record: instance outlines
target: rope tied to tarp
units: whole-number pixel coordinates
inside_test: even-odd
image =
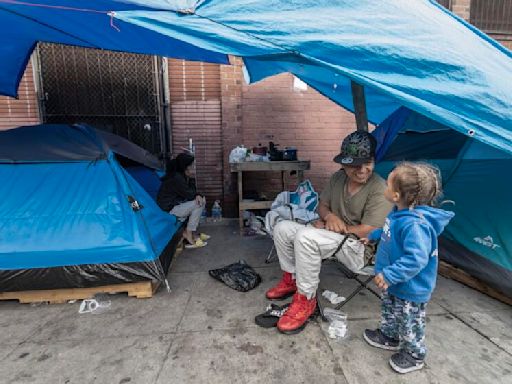
[[[53,9],[57,9],[69,11],[83,12],[92,13],[104,14],[110,17],[110,26],[118,32],[121,30],[114,24],[114,18],[116,14],[114,11],[108,11],[92,9],[84,8],[79,8],[66,6],[56,5],[52,5],[33,3],[15,0],[0,0],[0,3],[33,7]]]

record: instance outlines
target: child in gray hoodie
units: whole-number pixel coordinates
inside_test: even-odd
[[[390,358],[390,366],[399,373],[405,373],[420,369],[424,366],[424,360],[426,353],[425,340],[425,309],[435,287],[438,263],[438,237],[455,214],[434,207],[441,192],[441,185],[439,171],[431,165],[424,163],[401,163],[388,176],[386,189],[384,193],[386,199],[394,204],[394,208],[387,217],[383,228],[374,230],[364,242],[379,241],[376,258],[374,283],[383,290],[380,329],[364,331],[364,339],[372,346],[384,349],[399,351]]]

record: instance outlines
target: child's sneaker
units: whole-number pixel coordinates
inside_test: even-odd
[[[405,351],[401,351],[392,355],[389,361],[392,368],[397,372],[403,374],[422,369],[424,366],[424,361],[416,359]]]
[[[365,341],[372,346],[386,350],[397,351],[399,350],[399,340],[392,339],[386,336],[382,333],[380,329],[372,330],[366,329],[363,334]]]

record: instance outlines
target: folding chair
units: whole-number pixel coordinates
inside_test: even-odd
[[[275,248],[275,244],[272,240],[272,246],[265,260],[265,264],[268,264],[274,262],[278,260],[277,253]],[[290,204],[286,204],[284,205],[290,209],[290,214],[291,220],[295,221],[293,215],[293,208]],[[273,238],[272,233],[269,232],[265,229],[264,230],[267,234],[273,241]],[[263,223],[263,228],[265,228],[265,222],[265,221],[260,218],[258,219]]]
[[[275,261],[277,261],[277,252],[273,252],[275,251],[275,245],[276,244],[272,243],[272,246],[265,260],[265,264],[269,264]]]
[[[294,206],[299,207],[308,212],[313,213],[317,216],[316,212],[319,202],[319,197],[317,192],[315,192],[310,180],[305,180],[298,185],[296,191],[292,192],[284,191],[276,199],[276,201],[281,197],[289,202],[280,205],[289,209],[289,217],[284,219],[295,221],[305,225],[309,224],[312,221],[316,220],[316,217],[311,220],[307,221],[300,220],[294,216]],[[277,260],[277,255],[275,251],[275,245],[273,244],[265,260],[266,265]],[[266,220],[259,218],[262,223],[264,228],[266,228]],[[273,238],[272,234],[268,229],[263,230],[272,238]],[[274,220],[272,227],[278,222]],[[274,205],[276,202],[274,202],[272,207],[274,210]],[[310,218],[314,215],[310,214]]]
[[[335,260],[338,268],[345,276],[347,278],[351,280],[355,280],[359,285],[347,296],[345,300],[335,306],[334,309],[339,310],[352,299],[362,290],[365,289],[373,294],[380,299],[381,297],[380,293],[376,291],[369,285],[375,276],[374,266],[371,262],[371,260],[362,267],[359,271],[355,272],[351,270],[336,258],[336,254],[341,250],[343,246],[350,237],[358,239],[360,238],[354,234],[347,234],[335,251],[331,257],[325,260]],[[318,307],[322,318],[325,322],[324,309],[320,296],[320,289],[317,289],[317,294],[316,292]]]

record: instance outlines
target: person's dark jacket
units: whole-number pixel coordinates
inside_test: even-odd
[[[163,179],[157,197],[157,203],[161,209],[167,212],[170,212],[174,206],[190,201],[194,200],[197,195],[195,179],[186,177],[183,173],[177,172]]]

